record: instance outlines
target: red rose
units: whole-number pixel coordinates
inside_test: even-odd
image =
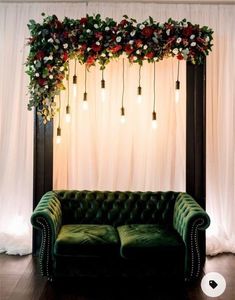
[[[68,38],[68,32],[64,31],[66,32],[63,32],[63,36],[64,38]]]
[[[46,80],[42,78],[38,78],[38,80],[37,80],[39,85],[41,86],[45,85],[46,81]]]
[[[45,57],[45,55],[44,51],[40,50],[41,51],[38,51],[36,55],[36,59],[40,60]]]
[[[149,52],[145,55],[148,59],[152,59],[154,56],[154,52]]]
[[[93,65],[95,62],[95,56],[88,56],[87,60],[86,61],[87,64],[89,65]]]
[[[191,36],[193,31],[192,28],[192,26],[187,26],[189,27],[184,27],[183,30],[183,35],[187,37]]]
[[[152,35],[154,30],[150,27],[148,26],[142,29],[142,33],[145,37],[150,38]]]
[[[64,52],[62,56],[62,59],[65,61],[69,60],[68,59],[68,53],[66,52]]]
[[[120,23],[119,25],[122,27],[123,27],[128,23],[126,19],[123,19]]]
[[[93,44],[91,47],[93,51],[98,52],[101,50],[101,45]]]
[[[110,47],[110,51],[113,53],[116,53],[123,48],[122,47],[121,45],[116,45],[111,48]]]
[[[143,43],[142,40],[138,39],[135,41],[136,48],[137,47],[138,48],[142,47]]]
[[[180,52],[177,56],[178,61],[179,60],[183,60],[184,58],[182,54]]]
[[[95,38],[99,39],[99,40],[103,39],[103,35],[102,32],[95,32]]]
[[[133,51],[134,50],[131,45],[127,44],[124,48],[124,50],[129,56]]]
[[[87,22],[88,21],[86,17],[80,19],[80,23],[81,25],[85,25]]]

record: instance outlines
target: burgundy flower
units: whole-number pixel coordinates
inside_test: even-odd
[[[68,59],[68,53],[66,52],[64,52],[62,56],[62,59],[65,61],[69,60]]]
[[[138,39],[135,41],[136,48],[137,47],[138,48],[142,47],[143,43],[142,40]]]
[[[80,24],[83,25],[87,24],[88,20],[86,17],[80,19]]]
[[[95,63],[95,56],[88,56],[87,60],[86,61],[87,65],[91,66],[92,65]]]
[[[123,48],[122,47],[121,45],[116,45],[112,47],[111,46],[110,50],[112,53],[116,53]]]
[[[149,26],[147,26],[142,29],[142,33],[146,38],[150,38],[152,35],[154,30]]]
[[[128,44],[126,45],[125,45],[124,50],[129,56],[133,51],[134,50],[132,46]]]
[[[183,60],[184,58],[182,54],[180,52],[177,56],[178,61],[179,60]]]
[[[103,39],[103,35],[102,32],[95,32],[95,38],[97,39],[101,39],[99,40]]]
[[[36,59],[40,60],[44,58],[45,56],[45,55],[44,51],[40,50],[41,51],[38,51],[36,55]]]
[[[41,86],[45,85],[46,81],[46,80],[42,78],[38,78],[37,80],[39,85]]]
[[[93,51],[98,52],[101,50],[101,45],[93,44],[91,47]]]
[[[189,27],[184,27],[183,30],[183,35],[187,37],[191,36],[193,32],[192,26],[187,26]]]
[[[49,71],[52,69],[52,66],[49,64],[46,65],[46,66]]]
[[[63,31],[63,36],[65,39],[68,38],[68,32],[66,30],[64,33]]]
[[[152,59],[154,56],[154,52],[150,51],[152,52],[148,52],[145,56],[149,59]]]
[[[125,19],[123,19],[120,23],[119,25],[122,27],[123,27],[129,22]]]

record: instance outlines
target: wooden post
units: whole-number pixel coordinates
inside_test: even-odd
[[[43,194],[50,190],[52,190],[53,186],[53,121],[49,122],[45,126],[40,115],[39,117],[35,111],[34,126],[34,176],[33,199],[33,209],[35,208]],[[33,254],[37,254],[40,246],[40,236],[38,231],[34,229],[33,232]]]

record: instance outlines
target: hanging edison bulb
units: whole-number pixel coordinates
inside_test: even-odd
[[[60,144],[61,142],[61,130],[60,123],[60,119],[61,115],[60,117],[61,111],[61,93],[59,93],[59,98],[58,113],[58,122],[57,131],[56,140],[56,144]]]
[[[152,113],[152,127],[153,129],[157,129],[157,122],[156,113],[154,110]]]
[[[60,144],[61,142],[61,128],[59,127],[57,127],[57,133],[56,140],[56,144]]]
[[[155,68],[155,61],[154,63],[154,72],[153,87],[153,104],[152,119],[152,127],[153,129],[157,129],[158,125],[157,122],[156,107],[156,96],[155,87],[156,83]]]
[[[77,82],[76,67],[76,60],[75,58],[74,68],[73,83],[73,95],[75,99],[77,96]]]
[[[178,103],[180,99],[180,88],[179,73],[179,66],[180,62],[178,59],[177,72],[177,79],[175,83],[175,102]]]
[[[83,110],[86,110],[84,111],[88,110],[87,94],[86,90],[83,95],[83,101],[82,106]]]
[[[120,120],[121,124],[124,124],[126,122],[125,111],[124,107],[121,107],[121,116]]]
[[[104,75],[104,71],[102,68],[102,72],[101,87],[101,98],[102,102],[105,102],[106,98],[106,93],[105,84]]]
[[[69,85],[70,73],[70,69],[68,65],[67,83],[67,104],[66,108],[65,121],[68,123],[70,123],[71,119],[71,115],[70,102],[70,92]]]
[[[87,93],[86,89],[87,87],[87,69],[85,65],[85,90],[83,95],[83,99],[82,106],[83,110],[87,111],[88,110]]]
[[[122,94],[121,109],[121,116],[120,120],[121,124],[124,124],[126,121],[125,113],[124,102],[124,97],[125,81],[124,64],[124,60],[123,58],[122,65],[122,75],[123,83]]]
[[[142,103],[142,94],[141,79],[141,67],[143,66],[139,65],[139,85],[137,89],[137,103],[140,103],[138,104]]]

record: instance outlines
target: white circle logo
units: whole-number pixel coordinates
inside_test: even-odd
[[[202,278],[201,283],[201,288],[202,290],[207,296],[212,297],[217,297],[221,295],[222,295],[226,288],[226,282],[224,278],[220,273],[215,272],[212,272],[208,273]]]

